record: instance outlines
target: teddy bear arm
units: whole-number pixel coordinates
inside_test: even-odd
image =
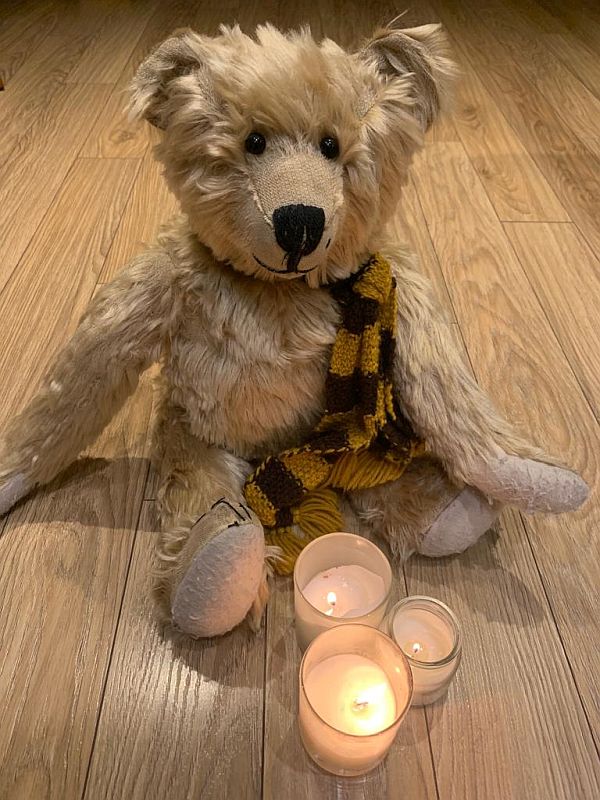
[[[11,420],[3,434],[0,450],[0,513],[4,513],[36,485],[49,482],[95,439],[137,385],[139,374],[159,355],[161,330],[167,314],[168,295],[155,256],[146,255],[137,260],[112,283],[102,288],[87,310],[73,336],[57,355],[37,394],[20,414]]]

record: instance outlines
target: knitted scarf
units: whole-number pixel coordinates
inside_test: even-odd
[[[267,543],[281,547],[282,555],[274,563],[274,569],[281,574],[291,574],[297,556],[304,546],[317,536],[344,529],[339,503],[339,492],[375,487],[399,477],[413,457],[422,452],[422,446],[395,401],[392,385],[392,374],[395,346],[396,285],[389,262],[376,253],[360,270],[349,278],[332,285],[329,290],[339,305],[341,320],[333,346],[325,387],[325,413],[303,445],[266,458],[248,478],[244,489],[246,500],[264,525]]]

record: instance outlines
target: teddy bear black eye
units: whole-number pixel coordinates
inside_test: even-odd
[[[245,141],[245,147],[246,151],[254,155],[259,155],[263,153],[266,147],[266,140],[264,136],[257,132],[251,132],[247,137]]]
[[[320,142],[320,150],[323,155],[328,159],[335,159],[339,154],[339,143],[337,139],[333,137],[327,136],[322,138]]]

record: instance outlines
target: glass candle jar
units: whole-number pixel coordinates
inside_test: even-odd
[[[313,638],[323,631],[338,625],[357,623],[379,628],[383,620],[389,599],[392,583],[392,572],[388,559],[378,547],[364,537],[342,532],[321,536],[304,548],[297,559],[294,571],[294,593],[296,634],[300,648],[304,651]]]
[[[341,776],[355,776],[370,771],[384,758],[410,705],[412,693],[412,674],[406,657],[393,641],[379,630],[362,624],[346,624],[325,631],[313,640],[302,659],[299,686],[299,724],[302,741],[308,754],[322,769]]]
[[[405,654],[412,670],[414,687],[413,706],[423,706],[434,702],[444,695],[460,663],[462,649],[460,629],[457,619],[449,607],[439,600],[424,596],[411,596],[400,601],[390,610],[383,628]]]

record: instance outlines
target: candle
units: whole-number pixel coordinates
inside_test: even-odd
[[[385,586],[384,579],[377,574],[359,565],[353,564],[330,568],[319,573],[311,579],[302,591],[304,596],[313,607],[329,616],[345,618],[352,618],[365,615],[378,606],[385,594]]]
[[[384,618],[392,582],[392,574],[390,564],[381,550],[365,538],[347,533],[333,533],[315,539],[299,554],[294,571],[294,590],[296,634],[300,648],[304,651],[313,638],[323,631],[340,624],[357,623],[378,627]]]
[[[414,687],[413,705],[421,706],[433,703],[445,694],[460,662],[461,654],[460,630],[455,615],[444,603],[435,599],[421,596],[407,597],[394,606],[389,615],[385,627],[389,634],[406,655],[412,671]]]
[[[409,707],[412,693],[412,675],[406,657],[393,641],[375,628],[360,624],[348,624],[327,630],[312,641],[303,658],[300,670],[300,684],[299,723],[302,740],[309,755],[322,768],[337,775],[360,775],[371,770],[384,758]]]

